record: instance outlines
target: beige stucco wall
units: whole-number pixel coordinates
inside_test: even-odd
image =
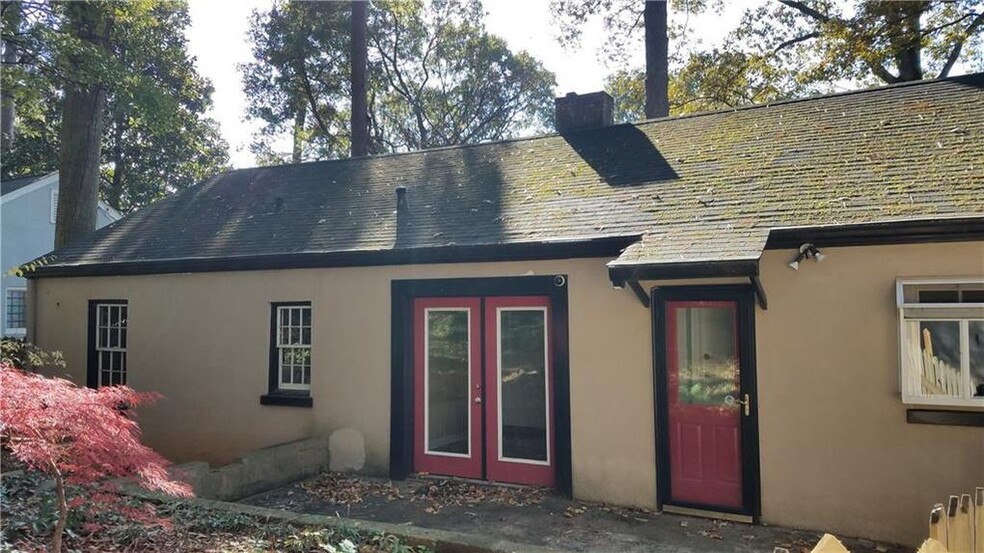
[[[320,433],[354,428],[365,439],[366,472],[386,473],[389,453],[390,281],[398,279],[567,273],[569,289],[573,475],[576,497],[652,508],[656,497],[650,316],[629,290],[611,290],[602,259],[508,263],[328,269],[35,280],[38,344],[63,351],[74,379],[84,381],[87,300],[97,298],[126,298],[130,304],[130,385],[160,391],[168,398],[141,414],[148,442],[176,461],[202,459],[220,463],[250,449]],[[984,242],[826,249],[829,258],[820,264],[805,263],[797,273],[786,267],[790,251],[766,251],[761,274],[769,299],[769,311],[756,311],[760,415],[763,521],[908,542],[920,540],[928,508],[948,495],[984,483],[984,428],[907,425],[897,390],[895,280],[898,276],[956,276],[984,274]],[[259,397],[267,389],[270,301],[311,300],[314,306],[313,409],[259,405]]]
[[[574,480],[579,496],[653,506],[655,489],[649,314],[629,292],[611,289],[602,259],[588,260],[301,270],[35,280],[37,311],[36,341],[44,347],[63,351],[74,380],[85,382],[87,305],[88,299],[129,299],[129,383],[138,389],[158,390],[168,398],[140,415],[147,441],[177,462],[203,459],[222,464],[245,450],[351,427],[364,434],[367,472],[384,474],[388,470],[390,398],[390,282],[394,279],[568,274]],[[314,333],[312,387],[313,409],[259,405],[259,396],[267,391],[270,301],[312,300]]]
[[[954,493],[971,493],[974,486],[984,485],[984,428],[908,424],[900,398],[897,369],[898,333],[894,282],[897,277],[984,276],[984,242],[841,248],[824,249],[828,257],[822,263],[806,262],[795,272],[784,266],[791,254],[787,251],[767,251],[761,264],[762,280],[769,297],[769,309],[756,315],[763,519],[772,523],[812,527],[827,526],[845,534],[879,537],[915,544],[925,538],[929,508]]]

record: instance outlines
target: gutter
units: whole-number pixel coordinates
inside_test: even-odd
[[[798,248],[800,244],[808,242],[821,247],[832,247],[905,244],[936,242],[968,241],[984,239],[984,213],[975,217],[945,218],[914,220],[902,220],[868,223],[790,227],[779,227],[771,229],[766,245],[766,249]]]
[[[23,276],[28,279],[57,277],[144,275],[178,273],[291,269],[308,268],[355,267],[419,264],[497,262],[607,257],[615,257],[631,244],[641,239],[641,234],[631,234],[583,239],[529,242],[505,244],[455,245],[434,247],[328,252],[309,252],[202,258],[184,258],[69,265],[44,265],[43,257],[22,266]]]
[[[659,280],[701,278],[734,277],[746,277],[759,276],[759,259],[736,259],[734,260],[719,260],[686,262],[626,265],[609,265],[609,277],[614,287],[622,287],[628,282],[644,280]]]

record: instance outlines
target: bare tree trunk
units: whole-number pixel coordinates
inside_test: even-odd
[[[67,522],[67,503],[64,485],[64,480],[60,471],[56,467],[52,474],[54,475],[59,516],[54,529],[52,539],[52,553],[60,553],[62,549],[62,543],[63,535]]]
[[[897,15],[900,19],[898,27],[901,33],[898,46],[897,63],[899,70],[899,81],[913,81],[922,80],[923,76],[921,60],[922,45],[920,40],[921,30],[920,18],[922,14],[928,7],[925,2],[911,2],[909,3],[900,3],[896,5],[899,11]]]
[[[301,99],[298,103],[293,129],[292,159],[292,163],[300,163],[302,160],[303,146],[303,135],[306,119],[306,111],[307,105],[305,101]]]
[[[367,99],[367,2],[362,0],[351,1],[352,11],[351,32],[351,157],[367,156],[368,150],[368,122]]]
[[[669,116],[668,83],[668,27],[667,0],[650,0],[645,2],[644,17],[646,57],[646,77],[645,81],[646,95],[645,110],[647,118],[664,117]]]
[[[60,139],[61,143],[60,152],[59,198],[55,234],[55,248],[60,247],[95,230],[98,198],[100,154],[104,120],[104,109],[106,101],[106,88],[100,83],[69,83],[66,87],[63,103],[63,118]],[[78,2],[67,5],[68,26],[79,38],[104,50],[108,50],[109,21],[103,7],[96,3]]]
[[[0,139],[7,146],[14,138],[15,101],[8,87],[4,87],[0,92]],[[18,2],[4,2],[4,17],[8,20],[5,24],[11,34],[15,34],[20,26],[20,6]],[[18,59],[17,47],[14,41],[8,40],[3,43],[3,52],[2,63],[9,67],[17,63]]]

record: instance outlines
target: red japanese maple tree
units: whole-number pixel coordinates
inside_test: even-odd
[[[96,389],[78,387],[68,380],[44,377],[22,371],[6,364],[0,364],[0,437],[12,455],[33,469],[46,473],[54,479],[60,516],[53,533],[52,550],[57,553],[61,550],[62,535],[67,517],[66,484],[88,485],[109,484],[109,478],[132,477],[143,487],[177,496],[189,496],[193,493],[188,485],[172,479],[166,469],[169,462],[159,454],[139,442],[140,428],[131,415],[133,406],[150,403],[160,398],[160,394],[137,392],[123,385]]]

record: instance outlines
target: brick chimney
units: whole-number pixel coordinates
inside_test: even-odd
[[[610,95],[603,91],[578,95],[572,92],[563,97],[555,98],[555,123],[557,131],[561,133],[608,126],[613,124],[614,101]]]

